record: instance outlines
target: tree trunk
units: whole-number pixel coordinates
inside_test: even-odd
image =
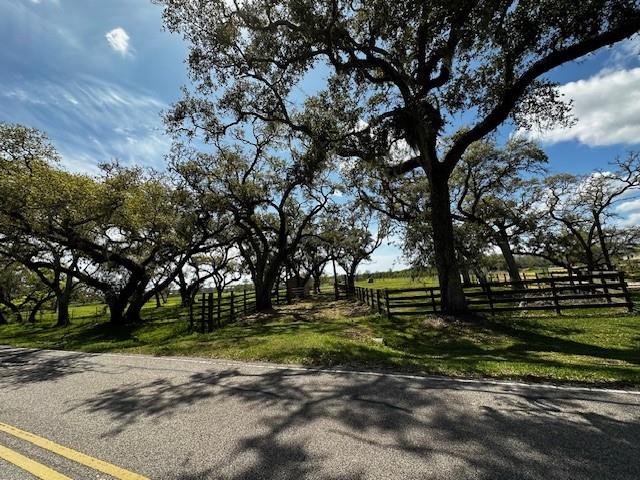
[[[22,323],[23,320],[22,315],[18,307],[10,301],[3,301],[2,303],[12,311],[16,322],[21,323]]]
[[[161,296],[160,298],[160,293],[156,291],[154,295],[155,295],[156,303],[156,308],[160,308],[162,307]]]
[[[0,309],[0,325],[7,325],[8,323],[4,314]]]
[[[262,285],[255,284],[256,308],[257,311],[270,311],[273,307],[271,297],[271,288],[266,288]]]
[[[28,318],[28,322],[31,323],[36,323],[36,317],[38,313],[41,309],[43,305],[46,301],[50,300],[51,297],[46,297],[39,300],[35,303],[33,308],[31,310]]]
[[[264,271],[257,271],[256,276],[252,278],[254,283],[256,302],[256,311],[267,311],[272,310],[273,306],[271,297],[275,286],[279,278],[279,269],[275,268],[271,268]],[[285,287],[288,293],[288,285],[285,285]]]
[[[124,322],[124,313],[126,306],[126,302],[122,301],[119,296],[113,293],[105,295],[105,301],[109,307],[110,315],[110,322],[114,325],[122,325]]]
[[[319,294],[321,293],[321,273],[319,273],[313,275],[314,287],[314,293]]]
[[[73,281],[73,277],[67,276],[64,288],[56,297],[57,317],[56,327],[65,327],[70,325],[69,307],[71,298],[71,294],[74,286]]]
[[[606,244],[606,240],[602,229],[602,225],[598,214],[595,211],[593,214],[596,225],[597,233],[601,249],[605,264],[608,270],[612,270],[614,269],[611,261],[608,248]]]
[[[460,269],[462,275],[463,283],[464,286],[471,286],[472,282],[470,274],[469,269],[464,266],[461,266]]]
[[[69,307],[70,299],[68,295],[63,294],[58,296],[57,303],[58,306],[56,327],[66,327],[70,325]]]
[[[142,320],[141,315],[141,311],[147,300],[144,294],[140,292],[136,292],[132,297],[126,310],[124,318],[125,323],[129,324],[140,323]]]
[[[179,287],[179,293],[181,300],[181,306],[186,307],[188,306],[190,301],[193,296],[189,290],[180,286]]]
[[[500,237],[497,240],[497,244],[505,260],[510,279],[513,282],[521,282],[522,280],[517,263],[510,244],[507,238],[503,235],[499,233]]]
[[[460,277],[460,273],[457,262],[455,249],[453,223],[450,208],[450,198],[447,179],[430,176],[430,197],[431,203],[433,240],[436,268],[437,268],[440,288],[441,306],[443,313],[452,314],[463,313],[467,311],[467,305]]]
[[[348,271],[345,276],[346,284],[346,291],[348,295],[353,295],[355,292],[355,271]]]

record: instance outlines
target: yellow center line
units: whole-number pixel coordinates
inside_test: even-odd
[[[41,479],[48,480],[73,480],[68,477],[52,469],[18,453],[0,444],[0,457],[22,469]]]
[[[24,431],[10,425],[6,424],[0,422],[0,431],[29,442],[37,446],[45,449],[76,462],[102,472],[120,480],[149,480],[148,478],[92,457],[67,447],[58,444],[29,432]],[[61,479],[68,477],[50,477],[54,479],[60,478]]]

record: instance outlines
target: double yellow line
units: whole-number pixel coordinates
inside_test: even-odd
[[[99,471],[120,480],[149,480],[148,478],[71,449],[34,434],[0,422],[0,431],[8,434],[78,463]],[[0,445],[0,457],[39,478],[49,480],[71,480],[70,478],[24,456],[10,449]]]

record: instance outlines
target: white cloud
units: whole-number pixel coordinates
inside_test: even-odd
[[[165,135],[160,115],[161,110],[168,107],[162,101],[141,91],[130,90],[119,85],[89,76],[80,76],[64,82],[40,81],[23,81],[18,85],[8,85],[0,93],[0,118],[10,118],[13,113],[20,112],[21,122],[43,129],[49,134],[61,154],[66,165],[76,171],[95,171],[96,164],[117,158],[126,164],[138,164],[159,167],[163,164],[164,156],[170,149],[170,138]]]
[[[559,87],[559,91],[565,98],[573,100],[573,115],[577,120],[576,124],[568,128],[554,128],[543,131],[531,131],[525,133],[530,138],[552,144],[564,141],[576,140],[590,146],[601,146],[619,144],[640,144],[640,68],[604,71],[588,79],[568,83]],[[635,48],[632,44],[629,48]]]
[[[637,62],[640,55],[640,35],[637,34],[615,45],[614,47],[606,68],[612,70],[618,70],[622,68],[627,68]]]
[[[629,201],[619,204],[617,208],[615,209],[619,212],[623,212],[624,213],[628,212],[637,211],[640,213],[640,199],[634,199]]]
[[[129,41],[130,37],[124,29],[120,27],[118,27],[106,33],[105,37],[112,49],[125,57],[129,52]]]
[[[621,216],[620,224],[623,226],[631,226],[640,225],[640,198],[636,197],[621,203],[616,207],[616,213]]]

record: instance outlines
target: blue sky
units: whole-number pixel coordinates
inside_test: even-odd
[[[66,165],[74,170],[95,171],[97,164],[117,157],[124,163],[134,163],[162,168],[169,141],[164,134],[159,113],[180,97],[180,87],[188,83],[184,61],[187,49],[181,38],[162,30],[161,8],[146,0],[3,0],[0,4],[0,120],[21,123],[40,128],[47,132],[62,155]],[[610,49],[605,49],[583,61],[562,67],[552,74],[552,78],[562,84],[561,91],[573,101],[577,125],[567,130],[556,130],[537,134],[550,158],[552,170],[585,173],[597,168],[605,168],[608,160],[631,149],[640,149],[640,36]],[[362,269],[383,270],[401,267],[398,248],[384,245],[376,254],[373,262]],[[626,211],[640,220],[640,206]],[[513,133],[507,128],[500,133],[507,135]]]

